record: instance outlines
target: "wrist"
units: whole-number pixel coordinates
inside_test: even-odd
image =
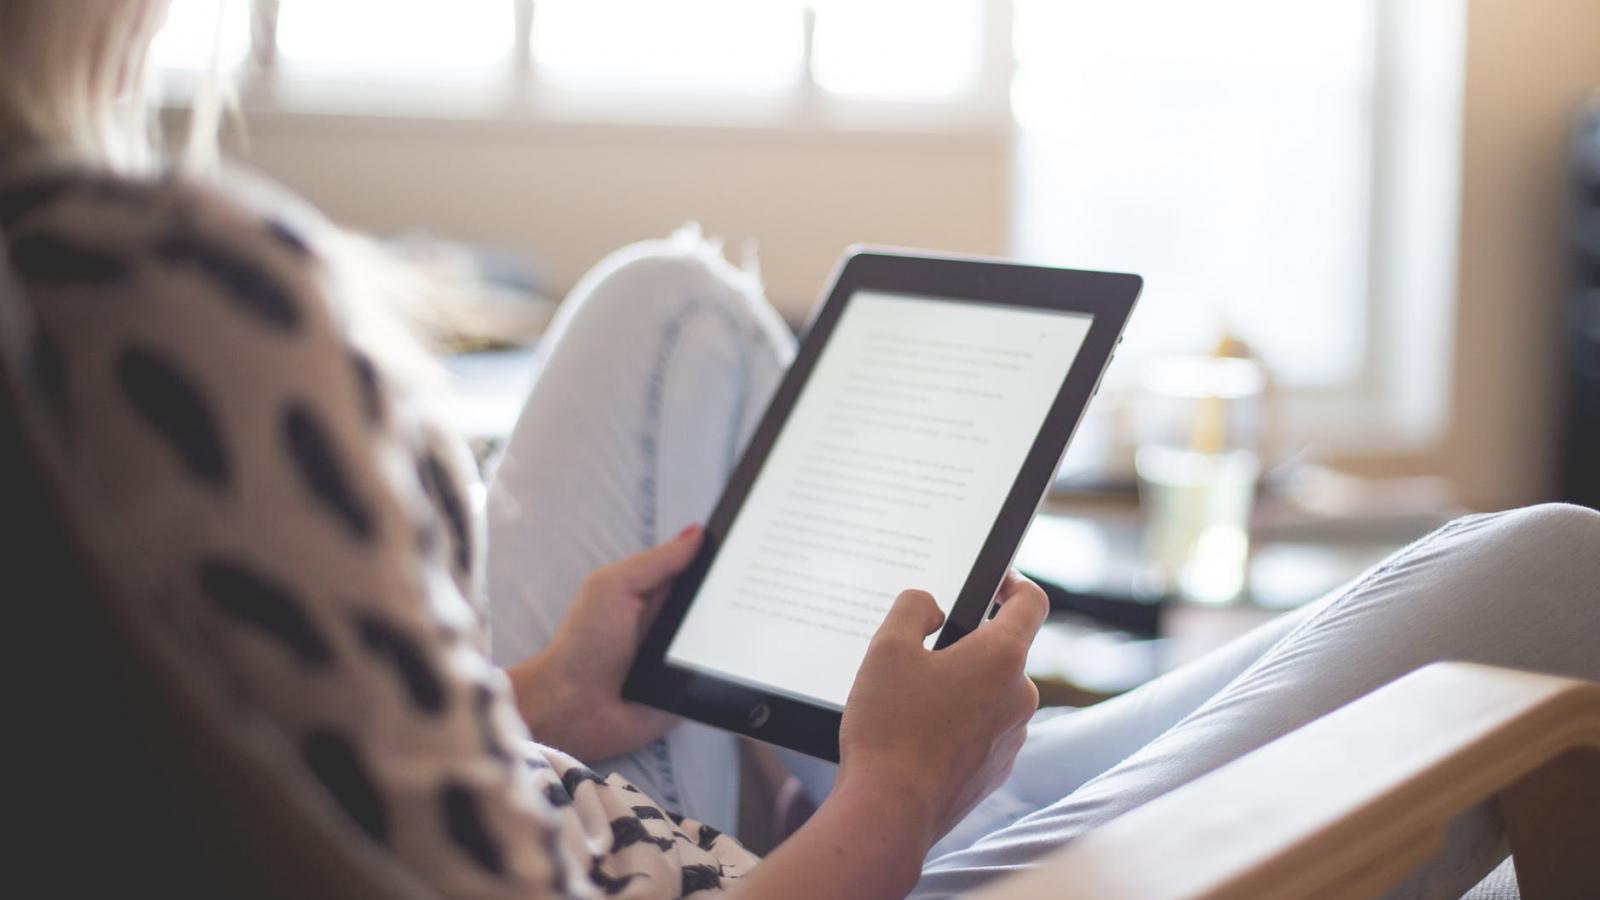
[[[825,804],[837,804],[842,815],[862,823],[875,836],[888,845],[884,859],[908,859],[911,863],[910,877],[914,880],[920,873],[922,860],[939,835],[939,813],[922,778],[908,768],[887,763],[852,761],[850,765],[843,766]]]
[[[941,794],[941,785],[928,761],[917,762],[899,759],[891,755],[881,756],[857,755],[842,762],[836,781],[835,792],[841,785],[882,802],[890,803],[927,829],[926,842],[930,847],[941,835],[938,826],[942,812],[938,799]]]
[[[832,897],[841,900],[867,900],[908,895],[919,880],[931,833],[924,799],[901,790],[898,782],[875,783],[868,768],[843,768],[830,794],[808,822],[736,885],[734,892],[739,897],[788,898]]]
[[[569,718],[561,712],[561,699],[565,691],[552,663],[549,652],[545,651],[507,668],[506,672],[511,682],[517,711],[536,741],[558,748],[562,746],[560,723]]]

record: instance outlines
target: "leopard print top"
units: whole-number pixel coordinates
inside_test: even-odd
[[[757,861],[734,840],[664,809],[619,778],[603,779],[568,756],[532,741],[513,707],[507,680],[487,659],[476,585],[483,540],[470,494],[474,469],[465,449],[431,421],[424,405],[360,344],[359,280],[344,276],[329,244],[341,234],[305,209],[169,176],[141,179],[38,166],[0,174],[0,229],[12,286],[0,296],[0,350],[30,435],[91,567],[133,619],[178,645],[186,678],[221,686],[258,728],[291,751],[285,786],[336,804],[352,841],[374,842],[423,882],[449,898],[674,897],[721,891]]]

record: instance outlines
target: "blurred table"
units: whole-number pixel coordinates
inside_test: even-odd
[[[449,402],[442,405],[442,413],[450,427],[469,442],[480,463],[487,464],[508,438],[542,367],[544,347],[540,346],[454,354],[441,357],[440,364],[444,371]]]
[[[1154,594],[1145,583],[1140,547],[1142,536],[1137,504],[1131,497],[1051,497],[1034,523],[1017,554],[1016,567],[1042,583],[1052,598],[1052,614],[1030,654],[1029,673],[1040,683],[1042,702],[1053,705],[1082,705],[1126,691],[1220,646],[1279,615],[1313,601],[1357,577],[1368,568],[1440,524],[1439,517],[1421,516],[1383,520],[1319,519],[1295,515],[1266,503],[1252,528],[1252,543],[1245,592],[1228,604],[1198,604]]]

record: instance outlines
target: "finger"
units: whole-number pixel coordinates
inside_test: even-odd
[[[1002,583],[996,592],[995,601],[997,606],[1003,605],[1012,593],[1016,591],[1021,583],[1030,581],[1014,568],[1008,568],[1003,577]]]
[[[920,590],[906,590],[898,595],[878,630],[878,635],[920,641],[939,629],[943,623],[945,617],[930,593]]]
[[[1001,593],[1000,606],[989,626],[1000,630],[1025,644],[1031,644],[1049,613],[1048,599],[1041,588],[1023,576],[1012,572],[1007,575]]]
[[[670,584],[663,584],[641,593],[640,597],[644,602],[645,612],[653,614],[659,607],[663,606],[666,600],[670,595]]]
[[[655,732],[664,733],[681,723],[682,719],[677,715],[623,699],[622,706],[633,717],[646,727]]]
[[[1038,710],[1040,697],[1037,685],[1033,680],[1024,676],[1020,681],[1020,685],[1017,694],[1017,703],[1018,721],[1021,727],[1026,728],[1027,724]]]
[[[664,607],[666,601],[670,595],[670,585],[664,584],[653,589],[642,593],[638,595],[642,603],[636,625],[641,639],[644,633],[652,626]]]
[[[691,525],[670,540],[612,564],[611,573],[624,589],[643,594],[663,587],[690,564],[702,541],[704,531],[697,525]]]

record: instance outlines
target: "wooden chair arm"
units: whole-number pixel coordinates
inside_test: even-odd
[[[1498,795],[1511,843],[1523,899],[1600,895],[1600,684],[1461,663],[1439,663],[1417,671],[1107,824],[981,895],[992,900],[1041,900],[1045,898],[1210,898],[1220,900],[1251,898],[1370,897],[1393,885],[1441,846],[1444,825],[1463,811]]]

